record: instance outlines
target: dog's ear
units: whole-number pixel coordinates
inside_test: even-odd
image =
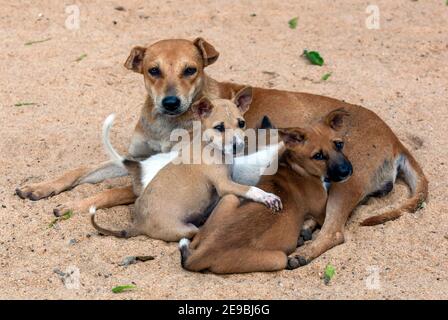
[[[323,118],[323,122],[328,126],[337,131],[341,129],[343,127],[344,121],[344,117],[350,116],[349,112],[342,108],[340,108],[332,111]]]
[[[243,114],[249,110],[250,105],[252,101],[252,97],[253,91],[252,87],[245,87],[239,91],[238,92],[233,99],[235,104],[239,108],[241,113]]]
[[[145,54],[146,48],[139,46],[135,46],[131,51],[129,56],[124,64],[124,66],[128,69],[138,73],[143,73],[143,59]]]
[[[266,114],[262,119],[260,123],[257,127],[257,129],[275,129],[275,127],[272,123],[270,119]]]
[[[218,57],[219,57],[219,53],[213,46],[203,39],[204,38],[198,37],[200,38],[197,38],[193,41],[194,45],[198,48],[203,60],[204,67],[205,67],[212,64],[217,61]]]
[[[280,138],[285,144],[288,147],[293,147],[299,144],[303,144],[306,140],[306,131],[301,128],[288,128],[284,129],[280,129],[278,130]]]
[[[211,113],[214,107],[211,101],[206,97],[203,97],[191,105],[191,109],[193,113],[197,118],[202,119],[207,118]]]

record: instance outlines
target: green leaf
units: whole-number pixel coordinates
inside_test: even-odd
[[[290,19],[288,22],[290,28],[292,29],[296,29],[297,27],[298,21],[298,17],[293,17],[295,18]]]
[[[324,81],[328,80],[332,74],[331,72],[329,73],[327,73],[323,75],[321,79]]]
[[[19,102],[14,105],[14,106],[18,107],[22,106],[26,106],[37,105],[37,103],[31,102]]]
[[[59,220],[57,219],[59,218],[56,218],[52,220],[49,225],[49,228],[53,228]]]
[[[65,214],[58,218],[60,218],[60,220],[66,220],[72,217],[73,216],[73,212],[74,211],[70,210],[69,211],[65,213]]]
[[[75,61],[75,62],[79,62],[88,56],[86,55],[88,54],[82,54],[82,55],[78,57]]]
[[[418,203],[417,210],[425,209],[424,208],[426,207],[426,203],[425,201],[421,201]]]
[[[51,40],[51,38],[47,38],[47,39],[32,41],[27,42],[26,41],[25,46],[29,46],[35,44],[45,42]]]
[[[54,227],[57,223],[63,220],[66,220],[72,217],[73,215],[73,211],[69,210],[68,212],[61,216],[56,218],[50,222],[49,227],[50,228]]]
[[[328,285],[330,281],[333,277],[335,273],[335,268],[329,263],[328,263],[325,269],[324,276],[324,282],[327,286]]]
[[[304,50],[303,54],[304,54],[306,58],[310,61],[311,64],[316,65],[322,66],[324,63],[324,59],[320,56],[319,52],[315,51],[310,51]]]
[[[120,285],[122,286],[117,286],[113,288],[112,287],[112,292],[115,293],[119,293],[136,288],[136,286],[132,285]]]

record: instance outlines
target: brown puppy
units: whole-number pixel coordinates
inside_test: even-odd
[[[306,127],[308,123],[331,111],[342,107],[351,114],[346,139],[350,147],[345,150],[346,154],[352,161],[355,173],[347,183],[333,185],[330,192],[326,210],[326,218],[318,237],[298,250],[297,255],[306,261],[310,261],[332,247],[344,242],[344,226],[351,213],[360,202],[372,195],[383,194],[391,189],[398,173],[402,173],[411,188],[412,196],[400,209],[385,214],[370,222],[379,223],[400,216],[403,211],[416,211],[427,197],[427,181],[420,166],[387,125],[373,112],[362,107],[324,96],[271,89],[254,88],[253,100],[250,109],[245,116],[249,128],[254,127],[262,116],[267,115],[280,127]],[[147,47],[135,47],[124,66],[143,75],[148,95],[134,133],[130,148],[130,155],[144,157],[169,148],[168,132],[170,128],[190,126],[188,111],[176,116],[177,111],[184,110],[181,101],[198,100],[203,94],[229,99],[244,86],[236,84],[216,81],[204,74],[204,68],[217,60],[219,55],[214,47],[200,38],[193,41],[181,40],[164,40]],[[109,162],[95,167],[73,170],[54,180],[25,186],[17,189],[17,194],[21,197],[36,200],[53,195],[85,182],[95,183],[104,179],[126,174],[126,170]],[[131,187],[119,189],[111,189],[90,198],[66,204],[54,209],[57,215],[69,210],[84,211],[93,205],[98,208],[130,203],[136,199]],[[169,99],[164,101],[165,97],[171,97],[174,91],[178,99]]]
[[[168,241],[179,241],[182,237],[191,238],[198,232],[197,222],[203,220],[209,208],[215,205],[219,197],[231,194],[262,203],[274,210],[280,210],[281,203],[279,198],[256,187],[239,184],[232,181],[230,177],[230,165],[225,163],[226,155],[233,155],[244,149],[244,131],[245,123],[243,115],[249,108],[252,89],[248,87],[240,91],[232,101],[221,99],[210,100],[204,97],[192,105],[192,111],[201,122],[202,131],[198,131],[200,141],[202,145],[199,151],[195,150],[193,143],[195,139],[190,143],[185,155],[177,155],[180,157],[165,165],[150,182],[145,180],[147,175],[146,161],[140,162],[120,157],[110,144],[108,134],[113,118],[109,117],[105,122],[103,133],[104,144],[113,158],[124,165],[133,175],[135,193],[140,195],[135,204],[133,224],[131,228],[121,231],[112,231],[98,226],[92,214],[91,221],[93,225],[100,233],[125,238],[141,235],[146,235],[152,238]],[[194,152],[205,152],[207,146],[212,149],[218,157],[209,159],[219,162],[208,164],[203,159],[199,164],[194,163]],[[181,158],[185,161],[180,163],[175,162]],[[173,150],[174,157],[179,153]]]
[[[306,214],[323,223],[327,198],[327,184],[348,179],[351,174],[351,165],[342,152],[344,145],[340,131],[342,127],[342,118],[348,114],[343,110],[336,110],[329,114],[316,124],[305,129],[299,128],[279,129],[280,137],[285,146],[279,150],[280,162],[279,169],[275,175],[263,177],[257,186],[280,195],[284,206],[281,214],[275,215],[269,214],[268,210],[254,203],[241,204],[237,198],[231,195],[224,197],[191,243],[186,239],[181,240],[180,245],[182,266],[187,270],[196,271],[208,270],[217,273],[232,273],[281,270],[287,267],[296,269],[299,265],[294,258],[288,263],[287,255],[296,249],[297,237]]]

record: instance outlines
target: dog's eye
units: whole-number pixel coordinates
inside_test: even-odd
[[[154,77],[159,77],[161,74],[161,72],[159,68],[157,67],[152,67],[154,68],[150,68],[148,71],[149,74]]]
[[[246,126],[246,122],[244,120],[240,119],[239,118],[238,123],[239,128],[244,128]]]
[[[187,67],[184,71],[184,76],[190,76],[194,75],[197,71],[197,69],[193,67]]]
[[[222,123],[220,124],[215,126],[214,129],[215,129],[220,132],[224,132],[225,130],[224,124]]]
[[[344,146],[344,142],[340,141],[335,141],[334,143],[337,150],[339,150],[339,151],[343,149]]]
[[[315,160],[325,160],[325,157],[323,153],[321,152],[317,152],[319,153],[314,154],[312,158]]]

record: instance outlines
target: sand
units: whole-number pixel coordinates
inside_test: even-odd
[[[380,30],[369,30],[365,25],[367,1],[296,1],[289,3],[273,1],[163,1],[78,1],[81,19],[80,28],[74,31],[65,27],[65,7],[73,1],[2,1],[0,19],[0,72],[0,230],[0,298],[91,299],[239,298],[308,299],[371,299],[448,298],[448,221],[446,210],[448,171],[448,111],[448,8],[443,1],[375,0],[380,10]],[[361,220],[389,206],[397,205],[408,194],[404,185],[398,185],[393,194],[384,199],[372,201],[356,210],[347,224],[346,242],[326,253],[305,267],[292,271],[222,276],[184,272],[180,266],[177,245],[140,237],[126,240],[98,236],[90,226],[88,214],[77,214],[49,229],[49,224],[54,218],[51,210],[60,203],[88,196],[110,187],[124,185],[128,179],[109,180],[97,185],[83,185],[54,197],[36,202],[18,199],[13,189],[27,181],[35,182],[54,177],[66,170],[85,164],[93,164],[107,159],[100,142],[100,128],[105,117],[112,112],[118,113],[112,135],[113,142],[123,153],[126,149],[145,96],[142,77],[123,68],[123,64],[132,46],[172,37],[193,39],[200,35],[214,44],[221,54],[218,62],[208,68],[208,74],[220,80],[228,80],[260,86],[322,94],[365,106],[379,114],[393,129],[422,165],[430,183],[430,199],[424,209],[376,227],[359,227]],[[129,219],[130,207],[123,206],[98,212],[98,220],[111,226],[125,225]],[[55,269],[64,272],[71,266],[79,270],[79,289],[64,284]],[[326,61],[324,67],[312,66],[300,56],[304,49],[319,51]],[[124,267],[117,264],[130,255],[154,255],[156,259]],[[328,262],[336,268],[336,274],[327,287],[320,278]],[[136,284],[136,289],[118,295],[110,291],[115,285]],[[288,20],[298,15],[298,26],[295,30],[288,28]],[[321,82],[321,77],[331,71],[331,78]],[[15,106],[21,102],[36,103],[32,105]],[[25,42],[51,39],[30,45]],[[113,8],[120,5],[124,6],[124,12]]]

